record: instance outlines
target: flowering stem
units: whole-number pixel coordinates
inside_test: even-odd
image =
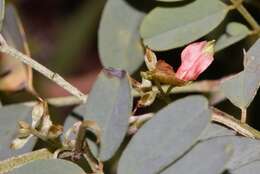
[[[248,11],[244,6],[242,3],[243,3],[243,0],[230,0],[233,4],[234,6],[238,11],[245,19],[251,26],[256,34],[258,34],[259,37],[260,35],[260,27],[258,23]]]

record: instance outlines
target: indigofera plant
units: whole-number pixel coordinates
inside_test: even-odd
[[[53,72],[30,57],[26,39],[19,19],[10,1],[6,5],[4,0],[0,0],[0,20],[2,28],[0,39],[1,68],[0,73],[0,90],[8,92],[25,90],[35,97],[35,101],[1,106],[0,111],[0,173],[21,174],[31,174],[36,172],[40,174],[58,173],[67,174],[73,173],[78,174],[88,173],[95,174],[187,174],[250,174],[259,172],[260,148],[260,132],[247,124],[247,109],[255,97],[260,83],[260,27],[256,20],[245,7],[242,0],[233,0],[229,2],[202,0],[187,1],[183,0],[132,1],[124,0],[111,0],[107,1],[102,15],[98,33],[98,42],[101,62],[103,66],[89,94],[84,94],[58,74]],[[217,56],[217,52],[245,38],[249,35],[256,40],[244,54],[244,69],[237,74],[214,80],[204,80],[196,81],[201,74],[207,70]],[[39,72],[69,92],[73,96],[46,99],[38,94],[33,86],[32,69]],[[70,113],[62,125],[53,118],[57,115],[51,115],[49,111],[49,105],[56,107],[61,107],[77,105]],[[226,99],[230,100],[236,107],[241,108],[241,115],[240,119],[219,109],[216,104]],[[172,49],[174,53],[174,58],[182,62],[176,70],[171,63],[170,59],[161,56],[161,52]],[[248,25],[238,22],[234,22],[232,16],[226,19],[228,23],[222,23],[227,14],[237,10],[248,23]],[[179,57],[175,48],[184,47]],[[145,62],[146,69],[139,68]],[[43,142],[39,147],[35,142]],[[255,0],[246,3],[257,3]],[[179,97],[179,93],[186,94]]]

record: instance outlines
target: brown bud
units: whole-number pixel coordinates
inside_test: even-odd
[[[165,61],[161,60],[159,60],[156,65],[156,69],[155,70],[151,72],[152,80],[156,80],[161,83],[175,86],[182,86],[186,84],[187,82],[184,81],[177,78],[176,79],[175,73],[171,65],[167,64]]]

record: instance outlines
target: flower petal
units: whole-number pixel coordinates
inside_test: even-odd
[[[208,66],[212,63],[213,59],[214,50],[213,49],[213,42],[209,42],[204,41],[200,42],[199,42],[188,45],[183,51],[181,55],[182,63],[176,73],[176,77],[182,80],[187,81],[195,80],[202,72],[206,70]]]

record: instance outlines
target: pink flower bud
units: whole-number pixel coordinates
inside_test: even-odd
[[[208,68],[209,65],[213,62],[214,58],[213,59],[214,51],[214,41],[206,42],[208,41],[201,41],[203,42],[199,42],[193,43],[189,45],[183,50],[181,54],[181,58],[182,62],[180,67],[179,68],[176,73],[176,77],[181,80],[185,81],[189,81],[196,80],[199,75]]]

